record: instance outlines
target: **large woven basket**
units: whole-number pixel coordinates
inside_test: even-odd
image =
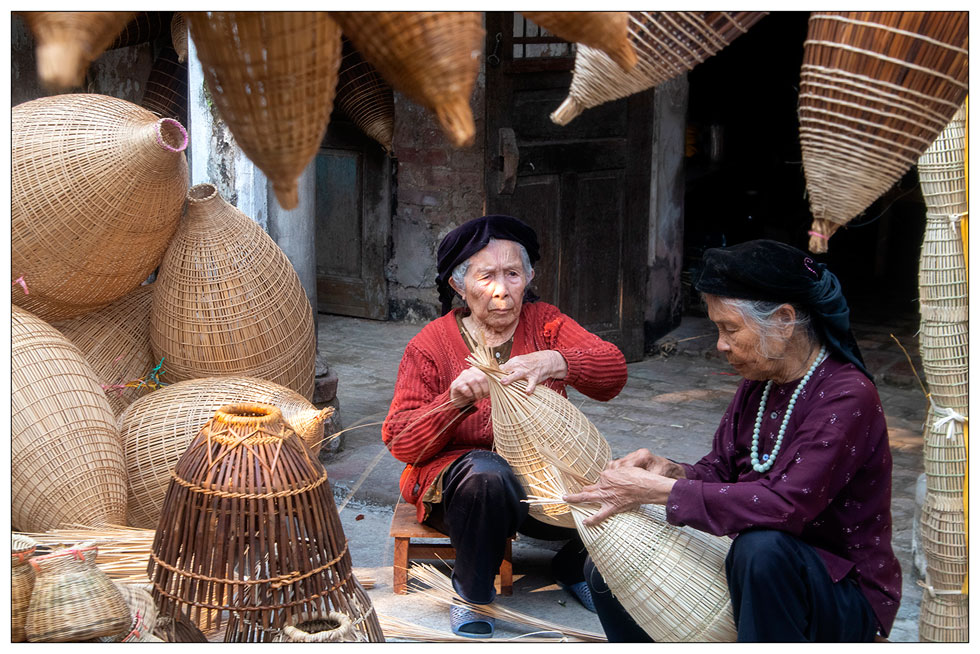
[[[140,105],[162,118],[171,118],[182,123],[186,123],[188,103],[184,93],[188,83],[188,68],[186,63],[182,63],[176,50],[171,47],[163,46],[156,57],[144,87],[144,91]]]
[[[149,341],[149,322],[153,284],[142,286],[105,308],[82,316],[53,324],[66,338],[79,348],[92,368],[104,389],[114,415],[118,416],[126,406],[149,390],[148,386],[139,383],[155,365]]]
[[[279,203],[286,210],[298,206],[298,178],[316,154],[326,131],[332,109],[341,49],[340,30],[326,12],[243,11],[239,12],[188,12],[186,16],[211,98],[221,117],[228,125],[241,149],[266,175],[272,183]]]
[[[951,643],[965,643],[969,641],[969,599],[967,595],[955,594],[941,594],[935,595],[923,591],[920,607],[920,616],[918,628],[920,642]]]
[[[230,618],[224,640],[232,642],[269,642],[295,616],[328,608],[354,617],[355,627],[371,643],[385,640],[369,597],[353,575],[347,543],[324,468],[282,420],[278,408],[261,404],[238,404],[219,408],[177,463],[157,529],[148,570],[161,616],[172,617],[186,609],[191,620],[203,625],[220,627],[227,611]]]
[[[153,41],[169,31],[172,13],[168,11],[145,11],[136,13],[134,17],[125,25],[107,49],[112,49],[137,45]]]
[[[799,108],[802,157],[813,222],[810,248],[815,253],[826,252],[830,235],[860,213],[904,175],[943,130],[964,101],[968,87],[968,12],[813,12],[810,19],[801,75]]]
[[[609,444],[584,414],[562,395],[542,385],[536,387],[532,395],[526,394],[526,382],[521,381],[505,386],[498,382],[504,375],[488,350],[479,349],[467,361],[486,373],[490,381],[491,418],[494,435],[494,448],[511,466],[529,496],[551,496],[561,485],[554,468],[539,453],[536,444],[543,443],[564,464],[591,482],[595,482],[611,458]],[[531,505],[529,513],[541,521],[566,527],[575,527],[575,520],[566,504]]]
[[[221,406],[242,402],[258,402],[278,407],[286,422],[316,454],[320,451],[325,422],[333,412],[332,406],[320,411],[302,396],[288,388],[258,378],[238,377],[213,377],[183,381],[159,389],[133,403],[119,416],[117,424],[124,449],[129,485],[127,519],[128,525],[149,529],[156,527],[172,471],[180,457],[203,426]]]
[[[962,497],[955,497],[928,492],[922,508],[920,530],[925,555],[928,584],[935,590],[958,591],[962,588],[969,569],[969,558],[965,528],[965,515]]]
[[[566,12],[544,11],[521,11],[523,15],[532,22],[564,40],[582,44],[604,52],[623,69],[628,71],[636,65],[637,57],[629,38],[628,23],[630,13],[622,11],[576,11]]]
[[[26,640],[25,626],[27,614],[34,583],[35,576],[33,567],[29,565],[29,560],[34,554],[37,544],[34,540],[22,534],[12,533],[12,542],[10,577],[11,592],[10,596],[11,616],[11,642],[21,642]]]
[[[97,549],[92,543],[84,543],[30,560],[35,570],[36,578],[26,623],[27,639],[33,642],[69,642],[114,635],[127,629],[130,624],[130,611],[120,591],[110,578],[95,565]]]
[[[629,40],[635,50],[638,62],[635,67],[627,71],[622,68],[605,53],[586,44],[580,44],[577,49],[573,75],[568,97],[551,115],[551,120],[560,125],[565,125],[587,109],[652,88],[689,70],[726,46],[760,20],[768,12],[655,12],[629,11]]]
[[[394,128],[394,102],[393,91],[373,66],[364,60],[354,48],[348,39],[343,39],[343,48],[336,93],[336,104],[348,118],[369,137],[380,143],[387,153],[391,151]]]
[[[110,406],[93,370],[77,347],[55,329],[32,314],[14,306],[11,321],[11,468],[11,524],[20,531],[41,532],[69,523],[81,523],[94,526],[109,523],[124,523],[126,500],[126,474],[122,447]]]
[[[177,228],[188,185],[188,168],[182,151],[187,145],[187,134],[179,122],[158,118],[150,112],[127,101],[98,94],[71,94],[46,97],[20,104],[12,109],[11,200],[11,266],[13,279],[24,278],[28,295],[17,285],[11,293],[14,302],[47,320],[61,320],[102,308],[138,287],[159,264],[168,243]]]
[[[165,358],[168,381],[219,375],[243,375],[259,377],[287,386],[311,400],[315,373],[315,334],[311,306],[294,268],[280,248],[259,225],[225,201],[212,184],[198,184],[189,191],[187,212],[161,263],[153,296],[150,339],[155,359]]]
[[[81,86],[90,63],[102,54],[135,15],[135,12],[67,11],[46,11],[42,12],[20,12],[32,32],[37,43],[36,49],[37,71],[41,82],[47,87],[58,90]]]
[[[926,424],[924,432],[923,458],[927,492],[947,496],[962,502],[967,466],[967,453],[962,424],[953,420],[938,427],[936,425],[937,415],[931,407],[927,412]]]
[[[188,51],[188,26],[183,12],[174,11],[170,27],[171,33],[172,46],[177,53],[179,62],[184,63],[187,57]]]
[[[484,35],[481,12],[331,12],[355,47],[381,74],[393,87],[413,101],[434,112],[449,141],[457,147],[471,145],[475,139],[475,125],[470,105],[470,99],[480,67]]]
[[[119,633],[112,636],[105,636],[95,639],[99,642],[147,642],[153,639],[152,633],[156,624],[158,611],[151,593],[152,585],[139,583],[122,583],[114,581],[129,609],[130,619],[129,625]]]

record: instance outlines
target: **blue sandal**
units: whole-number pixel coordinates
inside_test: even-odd
[[[474,638],[492,638],[495,627],[495,618],[481,614],[463,606],[452,604],[450,611],[450,621],[452,632],[459,636]]]
[[[586,581],[582,581],[569,585],[562,584],[562,587],[574,596],[582,605],[585,608],[592,613],[596,613],[595,605],[592,598],[591,591]]]

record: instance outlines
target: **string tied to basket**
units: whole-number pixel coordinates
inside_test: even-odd
[[[941,431],[945,426],[947,439],[953,439],[956,422],[962,425],[968,423],[968,418],[950,407],[943,407],[937,404],[930,393],[927,396],[933,411],[937,414],[937,418],[933,425],[934,431]]]
[[[947,595],[969,595],[963,588],[957,589],[936,589],[933,585],[928,571],[926,571],[925,580],[918,580],[916,584],[925,590],[933,597]]]
[[[969,213],[967,210],[963,212],[953,213],[947,215],[951,231],[953,232],[954,236],[958,236],[957,225],[961,219],[968,217]]]

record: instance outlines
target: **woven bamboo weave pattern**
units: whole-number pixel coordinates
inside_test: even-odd
[[[178,382],[155,391],[133,403],[118,418],[117,425],[123,444],[129,485],[127,515],[128,525],[150,529],[156,527],[174,466],[203,426],[223,405],[241,402],[258,402],[279,407],[285,421],[310,448],[315,455],[319,452],[324,431],[324,423],[333,412],[332,406],[319,411],[305,398],[290,389],[262,379],[243,377],[211,377]]]
[[[969,326],[967,321],[941,322],[922,320],[920,327],[920,350],[926,381],[933,400],[940,406],[954,409],[965,416],[968,410],[969,388]]]
[[[35,568],[36,578],[26,623],[27,639],[33,642],[69,642],[114,635],[127,629],[130,624],[130,611],[120,591],[110,578],[95,566],[97,548],[90,543],[82,543],[70,548],[32,559],[30,564]]]
[[[814,230],[828,238],[811,237],[810,249],[817,253],[826,252],[829,236],[861,212],[904,175],[942,131],[966,98],[968,75],[968,20],[966,12],[814,12],[810,18],[801,76],[799,109],[802,155]]]
[[[149,320],[153,285],[144,285],[103,309],[75,318],[53,324],[65,337],[80,349],[104,388],[113,414],[117,416],[133,401],[148,391],[148,387],[121,388],[128,382],[141,379],[155,366],[149,340]]]
[[[928,492],[952,497],[962,502],[964,482],[966,472],[967,456],[962,424],[955,421],[936,427],[937,415],[931,407],[927,413],[924,435],[923,454],[924,467]]]
[[[573,76],[568,96],[551,115],[551,121],[563,126],[589,108],[650,89],[691,69],[729,44],[763,17],[766,12],[653,12],[629,11],[629,40],[635,51],[638,60],[636,66],[627,72],[602,51],[580,44],[576,54]]]
[[[106,50],[120,32],[134,16],[136,12],[64,11],[48,11],[44,12],[20,12],[37,41],[36,53],[38,75],[43,85],[56,90],[61,90],[81,86],[89,65]]]
[[[176,11],[173,15],[170,27],[171,31],[172,46],[177,53],[179,62],[183,64],[186,60],[188,52],[188,28],[184,14],[184,12]]]
[[[220,627],[227,617],[226,642],[269,642],[293,616],[328,609],[351,615],[356,629],[371,642],[384,641],[371,601],[353,576],[347,543],[323,466],[283,421],[279,410],[269,405],[253,403],[224,406],[214,414],[178,461],[159,522],[148,568],[161,616],[173,618],[182,610],[205,628]],[[201,489],[212,491],[203,497]]]
[[[628,29],[629,13],[620,11],[613,12],[589,11],[561,12],[535,11],[522,11],[525,17],[541,27],[564,40],[583,44],[604,52],[624,70],[628,71],[637,64],[637,56],[628,37]]]
[[[114,581],[115,586],[120,592],[129,610],[130,622],[128,626],[119,633],[113,636],[106,636],[98,638],[98,642],[146,642],[144,639],[146,635],[151,635],[155,626],[157,617],[157,609],[150,591],[152,587],[148,584],[122,583]]]
[[[919,625],[918,629],[920,642],[953,643],[969,641],[969,629],[968,596],[955,594],[949,595],[933,595],[924,590],[921,601]]]
[[[183,151],[187,144],[187,135],[181,124],[169,119],[159,119],[150,112],[127,101],[96,94],[70,94],[42,98],[18,105],[12,109],[11,196],[11,267],[13,279],[23,276],[29,295],[16,286],[12,292],[13,302],[47,320],[61,320],[102,308],[138,287],[158,265],[178,225],[188,185],[188,170]]]
[[[37,544],[34,540],[22,534],[12,533],[12,542],[10,578],[11,590],[10,600],[11,612],[11,642],[21,642],[26,640],[25,626],[30,599],[33,588],[35,576],[33,567],[28,562],[33,555]]]
[[[123,28],[112,42],[107,49],[112,49],[137,45],[153,41],[169,31],[172,13],[168,11],[148,11],[146,12],[138,12]]]
[[[278,202],[286,210],[298,206],[297,179],[315,155],[326,131],[333,105],[341,48],[339,28],[326,12],[246,12],[189,12],[186,16],[202,67],[210,96],[223,120],[227,123],[241,149],[272,181]]]
[[[928,583],[936,590],[959,591],[963,586],[969,567],[969,557],[966,540],[964,509],[962,499],[950,496],[927,493],[921,515],[921,532],[923,548],[926,555],[926,566]]]
[[[434,112],[450,143],[458,147],[471,145],[475,139],[475,125],[470,105],[470,100],[480,65],[484,34],[480,12],[331,12],[355,47],[381,74],[393,87],[413,101]]]
[[[55,329],[32,314],[13,306],[11,324],[11,523],[20,531],[43,531],[67,523],[82,522],[93,525],[124,522],[126,502],[126,475],[122,447],[110,406],[93,370],[77,347]]]
[[[488,350],[477,350],[468,362],[486,373],[490,381],[491,415],[494,437],[494,448],[511,466],[529,495],[552,495],[561,485],[553,467],[547,463],[535,447],[536,442],[543,443],[574,471],[591,482],[597,480],[611,458],[609,444],[585,415],[563,396],[544,386],[538,386],[529,397],[526,392],[526,382],[520,381],[504,386],[498,382],[503,374]],[[566,504],[531,505],[529,512],[541,521],[573,528],[575,523]]]
[[[188,103],[183,91],[188,85],[188,71],[186,63],[180,63],[178,53],[171,47],[164,46],[157,55],[145,85],[140,105],[162,118],[171,118],[182,123],[186,123]]]
[[[278,642],[358,642],[357,634],[352,628],[351,618],[342,613],[333,611],[324,615],[306,616],[292,624],[286,625],[274,640]]]
[[[393,90],[384,80],[374,67],[364,60],[346,38],[344,41],[336,94],[336,105],[368,136],[380,143],[387,153],[391,151],[394,126],[394,103]]]
[[[291,388],[308,399],[312,398],[315,368],[315,338],[312,309],[296,272],[280,248],[258,224],[226,202],[211,184],[198,184],[189,191],[187,212],[161,263],[153,296],[150,338],[155,359],[165,358],[168,381],[219,375],[241,375],[259,377]]]

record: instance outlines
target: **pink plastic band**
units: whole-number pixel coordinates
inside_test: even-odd
[[[809,235],[816,236],[825,240],[829,240],[830,237],[818,232],[811,230],[807,232]]]
[[[189,142],[187,132],[181,123],[173,119],[163,118],[156,123],[156,132],[158,144],[165,149],[172,152],[182,152],[187,146]],[[164,141],[161,132],[161,128],[164,123],[175,125],[179,130],[183,138],[183,142],[180,146],[175,148]]]

